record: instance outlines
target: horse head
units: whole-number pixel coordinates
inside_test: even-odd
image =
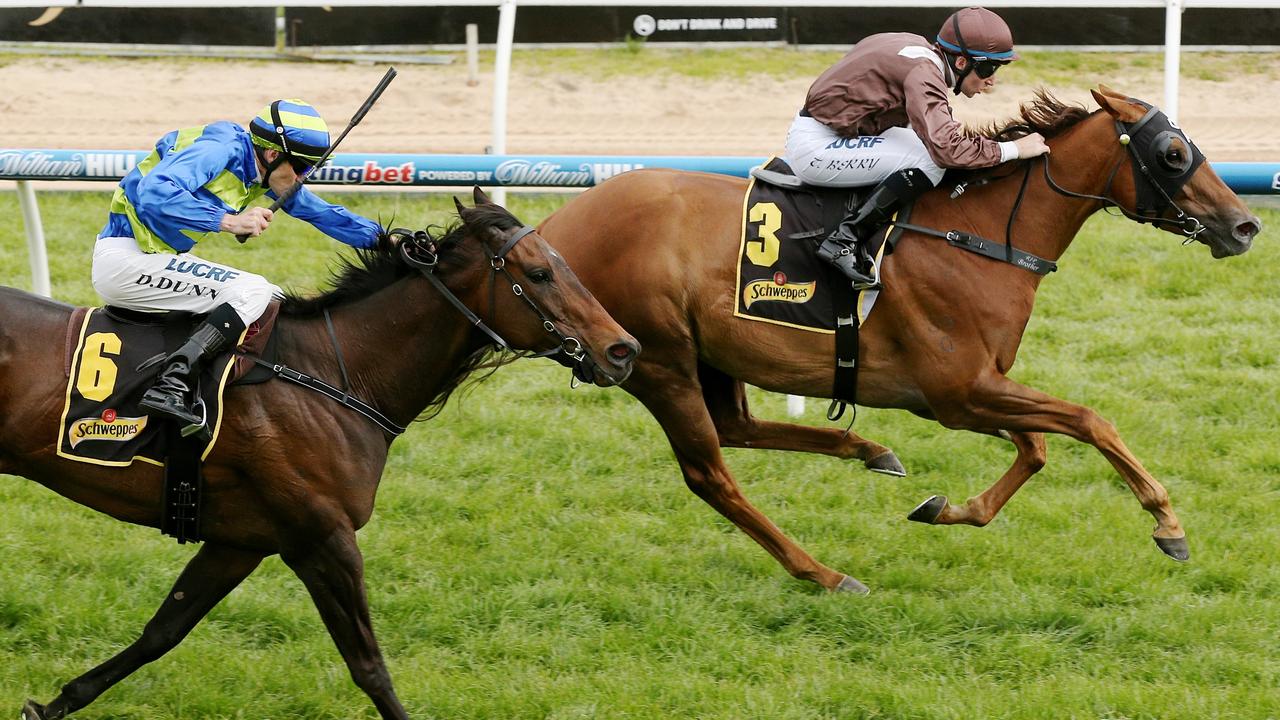
[[[459,307],[495,344],[551,358],[573,369],[579,379],[605,387],[620,384],[628,378],[640,349],[639,343],[617,324],[579,280],[560,255],[531,227],[524,225],[502,207],[494,203],[477,186],[473,194],[475,207],[467,207],[454,198],[462,224],[438,244],[428,236],[422,235],[431,247],[424,252],[432,264],[449,265],[449,286],[465,307]],[[480,263],[464,257],[470,247],[480,247],[488,261]],[[401,247],[412,263],[414,254],[424,251],[421,241]]]
[[[1118,183],[1113,189],[1116,201],[1124,213],[1141,222],[1149,222],[1167,231],[1185,236],[1187,242],[1198,241],[1208,246],[1215,259],[1245,253],[1261,229],[1261,222],[1213,170],[1187,135],[1158,108],[1100,85],[1091,95],[1114,121],[1120,144],[1124,146],[1130,161],[1126,164],[1133,183]]]

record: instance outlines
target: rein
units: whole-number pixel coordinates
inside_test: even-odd
[[[488,326],[444,285],[435,272],[439,259],[435,246],[423,230],[408,236],[407,231],[393,230],[390,234],[406,236],[399,246],[401,255],[405,262],[414,267],[475,327],[487,335],[500,348],[515,352],[522,357],[538,358],[563,356],[572,362],[582,362],[586,357],[585,347],[579,339],[563,334],[541,308],[524,292],[523,288],[505,267],[505,256],[522,239],[535,231],[533,227],[526,225],[517,230],[496,253],[491,254],[487,246],[481,245],[491,265],[491,298],[496,295],[497,276],[500,271],[509,282],[511,291],[525,302],[541,320],[543,329],[559,341],[556,347],[536,353],[523,353],[516,351],[497,333]],[[491,312],[496,304],[491,300]]]
[[[1101,202],[1104,208],[1114,207],[1124,216],[1141,224],[1149,223],[1154,226],[1165,225],[1177,227],[1187,238],[1183,245],[1192,243],[1206,228],[1197,218],[1185,212],[1152,173],[1148,163],[1141,157],[1140,150],[1149,149],[1146,145],[1142,148],[1135,147],[1132,140],[1152,118],[1162,115],[1157,108],[1151,107],[1144,116],[1135,123],[1127,124],[1117,120],[1115,124],[1120,144],[1126,148],[1127,154],[1149,189],[1154,190],[1165,207],[1172,207],[1176,214],[1176,218],[1165,218],[1158,215],[1144,215],[1140,206],[1137,213],[1126,209],[1115,200],[1111,191],[1114,180],[1125,158],[1121,157],[1113,167],[1103,191],[1103,196],[1075,192],[1062,187],[1051,176],[1047,157],[1044,163],[1044,177],[1050,188],[1064,196]],[[1184,138],[1190,148],[1192,143]],[[1174,192],[1182,187],[1180,182]]]
[[[276,376],[315,391],[364,416],[394,437],[407,431],[406,427],[398,424],[374,407],[350,394],[347,369],[328,308],[323,313],[328,334],[335,353],[343,386],[339,388],[282,364],[270,363],[256,356],[242,355],[257,365],[271,370]],[[439,261],[438,252],[426,232],[395,229],[389,232],[389,236],[400,236],[399,252],[406,263],[420,272],[471,324],[483,332],[499,347],[515,352],[505,340],[488,326],[444,285],[435,272]],[[560,342],[555,348],[537,353],[516,353],[526,357],[561,357],[574,362],[581,362],[586,356],[585,348],[577,338],[563,334],[536,303],[525,294],[522,287],[505,267],[505,256],[520,240],[534,231],[532,226],[523,226],[510,237],[496,253],[490,253],[487,246],[482,245],[492,267],[491,284],[495,293],[497,273],[501,272],[509,281],[513,294],[523,299],[542,321],[543,328]]]
[[[1102,195],[1075,192],[1059,185],[1051,175],[1048,156],[1030,159],[1023,167],[1023,178],[1006,226],[1006,241],[1003,245],[982,237],[954,230],[944,232],[930,228],[894,220],[889,223],[899,228],[947,240],[951,245],[1043,275],[1057,270],[1057,263],[1014,248],[1012,241],[1013,225],[1026,192],[1032,164],[1043,159],[1043,174],[1047,185],[1056,193],[1068,197],[1099,202],[1106,208],[1115,208],[1126,217],[1141,224],[1176,226],[1185,237],[1184,246],[1194,241],[1207,227],[1195,217],[1185,212],[1173,198],[1203,159],[1188,138],[1154,106],[1149,106],[1146,114],[1134,123],[1115,122],[1118,139],[1148,189],[1156,194],[1156,213],[1171,207],[1176,214],[1174,218],[1166,218],[1156,214],[1146,214],[1140,201],[1135,212],[1125,208],[1113,197],[1112,186],[1125,157],[1120,158],[1110,172]],[[1188,147],[1193,149],[1194,162],[1181,173],[1184,179],[1171,183],[1172,193],[1156,177],[1141,154],[1152,150],[1154,140],[1149,137],[1136,144],[1132,142],[1154,118],[1160,125],[1177,131]],[[968,186],[980,186],[1013,173],[996,177],[989,176],[958,184],[950,195],[953,200],[963,194]],[[1172,130],[1156,128],[1155,132],[1168,135]]]

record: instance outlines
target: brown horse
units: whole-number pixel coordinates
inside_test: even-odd
[[[219,601],[246,578],[265,557],[277,553],[306,585],[356,684],[370,696],[383,718],[407,718],[395,693],[372,630],[355,531],[368,521],[393,435],[332,400],[287,382],[229,388],[219,440],[205,463],[203,544],[137,641],[111,659],[68,683],[46,707],[29,700],[23,711],[24,720],[54,720],[82,708],[129,674],[173,648]],[[546,242],[476,190],[476,208],[459,208],[462,223],[440,237],[397,235],[398,245],[360,254],[358,262],[347,266],[332,291],[312,299],[286,298],[275,329],[281,361],[316,378],[336,381],[341,375],[323,313],[328,309],[355,395],[400,426],[443,404],[451,390],[487,357],[501,363],[514,355],[492,356],[493,340],[450,304],[428,275],[432,274],[512,348],[535,350],[562,346],[598,385],[615,385],[629,374],[639,346],[600,306]],[[89,465],[58,458],[53,451],[68,379],[61,372],[66,348],[36,338],[66,337],[72,307],[0,287],[0,472],[25,476],[77,502],[129,523],[159,526],[163,473],[154,465],[139,463],[123,468]]]
[[[833,396],[834,338],[733,317],[745,180],[696,173],[646,170],[620,175],[570,201],[539,227],[611,314],[644,344],[646,351],[624,388],[639,399],[663,426],[689,488],[760,544],[794,576],[834,589],[866,592],[863,584],[814,560],[746,499],[722,459],[720,447],[782,449],[861,459],[869,468],[901,474],[899,462],[887,448],[849,433],[755,419],[748,410],[743,383],[782,393],[819,397]],[[1018,384],[1005,376],[1014,362],[1041,277],[1023,268],[964,251],[927,235],[907,232],[882,269],[885,290],[861,330],[856,402],[873,407],[902,408],[946,426],[1006,437],[1018,451],[1013,465],[990,489],[958,506],[937,495],[921,504],[909,518],[929,523],[985,525],[1047,459],[1043,432],[1061,433],[1094,446],[1109,460],[1157,523],[1153,536],[1163,551],[1180,560],[1187,557],[1185,535],[1165,491],[1122,442],[1114,427],[1093,411]],[[1244,253],[1261,224],[1217,176],[1182,134],[1150,106],[1104,89],[1093,94],[1104,113],[1065,105],[1043,93],[999,134],[1002,140],[1037,130],[1049,139],[1050,156],[995,169],[954,201],[943,191],[930,192],[915,204],[911,224],[1004,240],[1007,228],[1015,248],[1052,260],[1060,259],[1088,216],[1110,204],[1138,220],[1152,221],[1208,245],[1214,258]],[[1163,187],[1181,171],[1183,183],[1158,219],[1137,212],[1139,195]],[[1141,130],[1161,126],[1171,129],[1148,142]],[[1152,175],[1135,171],[1131,151]]]

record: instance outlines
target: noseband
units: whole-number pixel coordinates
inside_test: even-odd
[[[1197,218],[1185,212],[1173,198],[1189,180],[1206,158],[1179,127],[1157,108],[1143,103],[1148,109],[1145,115],[1134,123],[1115,122],[1119,143],[1125,147],[1134,169],[1136,202],[1134,212],[1125,208],[1115,199],[1111,187],[1124,159],[1120,159],[1111,171],[1102,196],[1073,192],[1058,185],[1050,175],[1048,157],[1044,158],[1044,175],[1047,183],[1055,192],[1070,197],[1100,201],[1106,207],[1114,207],[1127,217],[1139,223],[1175,226],[1187,238],[1183,244],[1190,244],[1206,228]],[[1167,153],[1174,138],[1181,140],[1192,156],[1172,163]],[[1168,218],[1160,216],[1168,207],[1173,209],[1176,217]],[[1152,172],[1153,163],[1159,172]]]
[[[494,312],[498,273],[506,277],[513,294],[521,298],[541,320],[543,329],[559,341],[554,348],[535,353],[521,353],[527,357],[549,357],[567,365],[579,365],[588,360],[584,345],[579,339],[563,334],[537,303],[525,293],[523,288],[505,267],[505,257],[521,239],[534,232],[534,228],[526,225],[517,230],[495,254],[483,243],[479,243],[489,260],[491,269],[491,295],[490,310]],[[389,235],[400,237],[399,250],[405,262],[419,271],[471,324],[484,333],[500,348],[519,353],[446,287],[435,272],[439,263],[438,251],[433,240],[425,231],[410,232],[402,229],[389,230]]]

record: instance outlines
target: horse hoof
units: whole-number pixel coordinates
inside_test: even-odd
[[[859,581],[851,577],[846,575],[842,579],[833,592],[851,593],[859,595],[867,595],[869,592],[869,588]]]
[[[929,498],[917,506],[907,517],[908,520],[918,522],[930,524],[934,524],[947,505],[948,501],[946,496],[938,495],[934,495]]]
[[[900,477],[904,477],[908,474],[894,452],[890,451],[865,462],[866,468],[871,471],[892,476]]]
[[[1189,547],[1185,536],[1177,538],[1168,538],[1154,537],[1157,546],[1167,555],[1177,561],[1184,562],[1189,559]]]
[[[22,709],[20,720],[47,720],[44,710],[44,706],[30,699],[28,699]]]

